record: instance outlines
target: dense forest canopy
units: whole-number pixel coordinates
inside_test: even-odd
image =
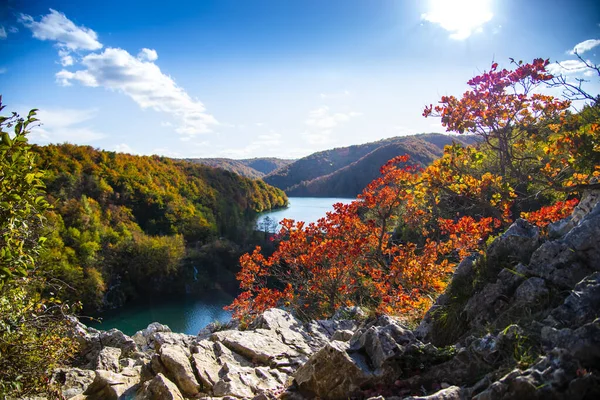
[[[46,170],[45,179],[49,202],[55,206],[47,215],[47,245],[41,261],[49,273],[67,282],[66,297],[83,301],[87,309],[101,308],[105,302],[116,305],[147,292],[160,292],[167,289],[171,281],[183,272],[184,258],[192,258],[191,249],[199,248],[220,238],[227,239],[237,243],[244,243],[252,233],[254,218],[258,212],[287,205],[287,199],[283,192],[260,181],[248,179],[224,170],[158,156],[146,157],[95,150],[89,147],[64,144],[34,147],[39,166]]]

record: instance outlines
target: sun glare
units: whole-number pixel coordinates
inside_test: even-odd
[[[444,29],[450,32],[450,38],[457,40],[463,40],[467,38],[474,32],[480,30],[483,25],[491,20],[493,16],[491,9],[491,0],[429,0],[427,12],[422,14],[422,19],[432,23],[438,24]]]

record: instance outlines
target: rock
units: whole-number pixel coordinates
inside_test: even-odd
[[[59,386],[64,397],[69,399],[84,392],[90,384],[94,381],[95,377],[94,371],[75,368],[62,368],[54,371],[52,379],[52,382]]]
[[[550,327],[544,327],[542,330],[542,341],[549,346],[565,349],[585,367],[596,367],[600,365],[600,319],[595,320],[576,329],[565,328],[560,330]]]
[[[108,331],[101,331],[98,337],[102,347],[111,347],[120,349],[122,356],[126,356],[133,352],[137,351],[137,346],[135,342],[129,337],[122,332],[116,329],[112,329]]]
[[[580,364],[565,350],[555,349],[532,367],[524,371],[516,369],[491,385],[485,390],[472,398],[479,400],[530,399],[556,399],[573,400],[598,398],[600,394],[600,382],[596,376],[581,369]]]
[[[336,330],[332,336],[331,340],[347,342],[348,341],[353,337],[354,333],[353,331],[349,330]]]
[[[287,382],[287,377],[276,370],[270,369],[266,367],[259,367],[255,368],[243,367],[225,364],[222,373],[223,377],[213,386],[213,394],[216,396],[231,396],[243,398],[253,398],[256,394],[277,393],[282,392]]]
[[[303,324],[296,318],[284,310],[272,308],[266,311],[254,321],[250,328],[255,330],[260,329],[270,330],[280,337],[281,341],[301,354],[308,355],[313,353],[315,349],[315,345],[312,338],[305,329]]]
[[[101,370],[105,370],[115,372],[120,372],[120,364],[119,359],[121,355],[121,349],[113,347],[105,347],[99,352],[95,367],[94,369]]]
[[[140,382],[140,378],[139,375],[129,376],[108,371],[100,370],[95,371],[95,379],[88,387],[83,394],[87,396],[87,399],[94,400],[115,400],[123,398],[133,398]]]
[[[177,346],[181,348],[189,355],[189,349],[194,343],[196,339],[194,336],[184,334],[180,333],[166,332],[153,332],[148,337],[148,345],[156,351],[158,351],[164,345],[172,345]]]
[[[401,326],[397,321],[390,317],[385,315],[378,318],[375,324],[354,335],[350,343],[350,350],[355,352],[362,351],[366,353],[372,366],[376,369],[381,369],[391,359],[399,357],[405,351],[405,346],[416,341],[413,333],[408,329]]]
[[[514,296],[514,302],[520,305],[526,306],[529,305],[536,305],[539,307],[548,303],[549,301],[549,291],[545,284],[545,280],[538,277],[532,277],[523,282],[517,289]]]
[[[540,277],[560,288],[570,289],[589,274],[594,272],[579,262],[577,255],[569,246],[562,241],[557,240],[544,243],[535,251],[526,270],[526,275]]]
[[[192,354],[193,366],[197,376],[200,380],[200,382],[205,390],[211,390],[216,382],[220,380],[219,373],[222,367],[214,350],[214,343],[206,340],[203,340],[196,345],[196,351]]]
[[[539,228],[529,223],[523,219],[517,219],[502,235],[494,240],[488,248],[487,253],[488,262],[497,263],[518,263],[516,262],[528,263],[532,253],[540,246],[540,239]]]
[[[426,396],[409,397],[404,400],[462,400],[462,392],[463,392],[461,388],[456,386],[450,386],[439,391],[433,394]]]
[[[246,357],[250,360],[267,365],[287,365],[296,363],[301,354],[285,344],[278,338],[269,331],[262,329],[258,329],[254,331],[228,331],[216,332],[211,336],[211,340],[221,342],[230,349]]]
[[[171,332],[171,329],[166,325],[161,324],[157,322],[154,322],[150,324],[149,323],[148,327],[135,333],[132,337],[132,340],[137,344],[138,348],[142,350],[146,350],[153,347],[153,343],[148,342],[152,334],[159,332]]]
[[[566,234],[562,240],[573,250],[576,252],[579,259],[583,259],[583,262],[591,269],[595,271],[600,271],[600,203],[597,203],[591,211],[581,219],[578,225]]]
[[[349,344],[342,342],[332,341],[310,357],[308,361],[295,372],[294,379],[301,392],[310,396],[317,396],[324,399],[348,398],[364,384],[374,377],[364,357],[357,353],[348,354]]]
[[[180,346],[169,344],[163,344],[160,348],[160,360],[167,372],[167,376],[176,383],[182,394],[189,397],[197,395],[200,391],[200,386],[195,376],[188,356],[184,350]]]
[[[363,308],[356,306],[351,307],[343,307],[338,309],[331,318],[331,320],[338,321],[350,320],[359,321],[363,321],[368,318],[368,314]]]
[[[145,383],[141,390],[138,393],[136,397],[142,400],[182,400],[184,399],[181,393],[175,384],[167,379],[164,375],[159,373],[151,380]]]
[[[600,303],[600,272],[595,272],[578,283],[565,300],[563,304],[552,311],[550,315],[544,322],[547,325],[558,328],[569,327],[569,328],[582,326],[584,324],[592,321],[599,317]]]

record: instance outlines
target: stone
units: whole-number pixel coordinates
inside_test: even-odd
[[[224,396],[231,396],[245,398],[253,398],[256,394],[278,393],[282,392],[286,383],[287,377],[276,370],[265,367],[260,367],[254,368],[225,364],[221,373],[222,377],[213,387],[213,395],[221,397]]]
[[[133,398],[140,382],[140,378],[139,375],[128,376],[109,371],[99,370],[95,372],[95,379],[88,387],[83,394],[90,400],[115,400],[123,398]]]
[[[565,349],[585,367],[594,367],[600,365],[600,319],[595,320],[576,329],[565,328],[560,330],[550,327],[543,327],[541,333],[543,342],[552,347]]]
[[[600,272],[595,272],[578,283],[561,305],[553,310],[548,318],[543,322],[547,325],[559,328],[568,327],[570,328],[582,326],[584,324],[592,321],[599,317],[600,303]]]
[[[588,267],[594,271],[600,271],[600,203],[597,203],[589,213],[583,217],[579,224],[566,234],[563,239],[564,243],[577,253],[578,258],[582,260]]]
[[[102,347],[112,347],[120,349],[122,356],[126,356],[133,352],[137,351],[137,345],[130,337],[126,335],[122,332],[116,329],[112,329],[108,331],[101,331],[98,337]]]
[[[145,383],[142,388],[138,393],[136,397],[142,400],[182,400],[184,399],[181,393],[175,384],[169,380],[162,374],[159,373],[151,380]]]
[[[95,367],[94,369],[101,370],[106,370],[116,372],[120,372],[120,364],[119,359],[122,352],[120,348],[110,347],[105,347],[99,352]]]
[[[336,330],[332,336],[331,340],[338,341],[342,341],[346,342],[350,340],[353,336],[354,332],[350,330]]]
[[[573,288],[576,284],[588,275],[593,272],[579,261],[576,253],[566,244],[563,241],[557,240],[544,243],[535,251],[526,270],[526,274],[530,276],[534,276],[542,278],[560,288],[569,289]]]
[[[426,396],[407,397],[405,400],[462,400],[462,392],[463,392],[461,388],[457,386],[450,386],[443,389],[433,394]]]
[[[350,343],[350,350],[355,352],[362,351],[366,353],[373,368],[378,369],[382,368],[390,359],[397,358],[404,352],[405,346],[415,342],[416,340],[411,330],[401,326],[395,319],[385,315],[378,318],[375,323],[353,337]]]
[[[344,342],[332,341],[311,356],[305,364],[299,367],[294,376],[295,381],[300,391],[306,395],[319,397],[325,399],[347,398],[359,390],[362,385],[374,378],[373,373],[368,366],[365,357],[357,353],[348,354],[349,345]]]
[[[539,228],[522,219],[517,219],[502,235],[494,240],[487,249],[487,260],[493,263],[516,263],[520,262],[524,263],[528,263],[532,253],[540,246],[540,239]]]
[[[195,376],[189,359],[187,354],[180,346],[169,344],[163,344],[160,348],[160,360],[167,372],[167,376],[176,383],[183,395],[189,397],[197,395],[200,391],[200,386]]]
[[[216,332],[211,336],[211,340],[220,342],[233,351],[238,353],[255,362],[267,365],[275,364],[282,365],[292,362],[290,359],[298,358],[301,354],[285,344],[277,337],[268,331],[263,329],[257,329],[254,331],[228,331]]]
[[[206,340],[203,340],[196,344],[196,352],[192,353],[193,367],[200,382],[205,390],[211,390],[216,382],[220,380],[219,373],[222,367],[214,350],[214,343]]]
[[[523,282],[516,290],[513,301],[518,304],[527,305],[531,307],[535,305],[539,306],[548,303],[550,294],[544,279],[537,277],[532,277]]]
[[[54,371],[52,379],[52,382],[59,386],[64,397],[69,399],[83,393],[87,388],[95,379],[95,375],[94,371],[75,368],[61,368]]]
[[[132,336],[132,340],[137,344],[138,348],[142,350],[146,350],[153,347],[153,344],[149,342],[151,335],[157,332],[171,332],[171,329],[166,325],[161,324],[157,322],[154,322],[150,324],[149,323],[148,327],[142,330],[138,331]]]

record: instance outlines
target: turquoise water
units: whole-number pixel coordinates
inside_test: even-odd
[[[201,296],[183,296],[178,299],[163,299],[157,298],[156,300],[133,305],[129,305],[106,313],[100,317],[102,322],[92,322],[82,318],[83,323],[94,328],[105,330],[116,328],[128,335],[132,335],[139,330],[146,328],[151,322],[159,322],[169,326],[172,331],[194,335],[211,322],[216,321],[226,322],[230,320],[231,313],[222,309],[233,301],[233,297],[223,292],[211,292]]]
[[[228,322],[232,315],[222,308],[233,301],[233,297],[223,292],[215,292],[193,297],[184,295],[177,299],[168,299],[160,297],[138,304],[130,305],[108,312],[101,316],[102,322],[94,322],[82,318],[82,322],[95,328],[105,330],[116,328],[128,335],[132,335],[139,330],[146,328],[151,322],[159,322],[169,326],[172,331],[195,335],[208,324],[214,321]],[[354,199],[342,198],[301,198],[291,197],[288,208],[265,213],[260,216],[257,225],[268,216],[277,222],[285,218],[293,219],[297,221],[315,222],[329,211],[333,211],[333,204],[340,202],[345,203],[350,203]]]
[[[326,198],[304,197],[290,197],[288,208],[266,212],[261,214],[257,221],[257,227],[261,228],[261,223],[264,224],[265,218],[269,217],[277,223],[286,218],[296,220],[294,221],[315,222],[320,218],[325,216],[327,211],[333,211],[333,204],[338,203],[348,204],[354,200],[350,198]]]

